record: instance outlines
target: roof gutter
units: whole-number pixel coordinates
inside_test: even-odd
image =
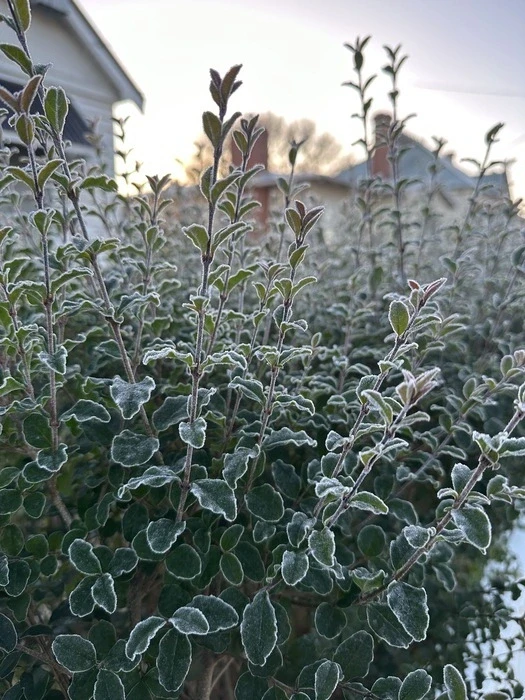
[[[40,5],[58,13],[71,30],[75,34],[85,47],[116,89],[119,100],[132,100],[142,112],[144,108],[144,96],[125,70],[109,46],[75,0],[33,0],[33,5]]]

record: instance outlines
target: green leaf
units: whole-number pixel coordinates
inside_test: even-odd
[[[432,685],[432,678],[424,669],[418,669],[408,674],[402,683],[399,693],[399,700],[421,700],[429,691]]]
[[[134,627],[126,644],[125,652],[129,659],[134,660],[149,648],[151,642],[157,633],[166,623],[165,619],[160,617],[152,616],[141,621]]]
[[[210,634],[235,627],[239,621],[239,616],[233,607],[221,599],[212,595],[196,595],[189,604],[189,607],[195,608],[202,612],[208,622]]]
[[[30,26],[31,22],[31,11],[30,4],[29,0],[13,0],[13,5],[18,23],[23,32],[27,32]]]
[[[158,670],[159,677],[159,681],[164,688],[169,691],[177,691],[183,684],[190,667],[192,655],[191,650],[191,644],[186,636],[179,634],[174,628],[166,633],[160,641],[156,665]]]
[[[52,644],[52,650],[58,662],[68,670],[73,673],[77,673],[88,670],[96,665],[96,653],[95,648],[91,642],[76,634],[63,634],[57,636]]]
[[[185,529],[185,522],[175,522],[166,518],[162,518],[154,522],[150,522],[147,528],[146,533],[148,543],[154,553],[164,553],[168,551]]]
[[[331,603],[324,602],[317,607],[314,618],[315,626],[320,635],[328,639],[333,639],[341,633],[347,623],[346,616],[342,609],[332,605]]]
[[[472,471],[465,465],[460,463],[454,465],[451,473],[452,483],[453,487],[458,494],[462,492],[469,480],[472,475]]]
[[[181,361],[191,367],[193,363],[193,357],[191,353],[178,351],[173,345],[165,345],[148,351],[144,354],[142,362],[146,365],[153,361],[157,361],[163,359],[176,359]]]
[[[118,639],[104,658],[104,667],[111,671],[118,673],[122,671],[128,673],[136,667],[140,660],[139,656],[133,661],[128,658],[125,653],[126,641],[123,639]]]
[[[7,515],[16,512],[22,504],[23,499],[21,493],[14,489],[0,489],[0,515]]]
[[[340,666],[332,661],[326,660],[318,667],[315,673],[315,680],[314,687],[316,700],[328,700],[333,694],[340,680]]]
[[[29,114],[39,88],[43,79],[42,75],[37,74],[30,78],[23,88],[20,98],[20,104],[23,111]]]
[[[276,526],[270,523],[259,520],[255,523],[252,534],[255,544],[259,544],[271,538],[275,534],[276,530]]]
[[[308,543],[311,554],[322,566],[331,567],[335,564],[334,554],[335,556],[335,541],[333,532],[329,528],[325,528],[320,531],[313,531],[308,538]]]
[[[53,159],[46,162],[44,166],[38,171],[37,181],[40,189],[43,190],[48,180],[59,167],[63,164],[63,160],[59,159]],[[81,273],[84,275],[92,275],[91,271],[86,269]],[[56,292],[57,288],[54,282],[52,284],[52,291]],[[68,279],[72,279],[78,277],[76,273],[73,277],[68,277]]]
[[[188,396],[177,396],[175,397],[167,397],[162,406],[153,413],[152,418],[153,424],[157,431],[163,431],[183,420],[188,417]]]
[[[426,528],[415,525],[409,525],[403,529],[403,533],[408,543],[414,548],[418,548],[426,545],[430,538],[430,531]]]
[[[241,564],[245,575],[250,580],[258,582],[262,581],[265,577],[266,569],[258,549],[248,542],[241,541],[235,549],[235,553]]]
[[[244,526],[240,524],[234,524],[226,529],[222,534],[220,540],[220,546],[223,551],[229,551],[235,548],[238,543],[244,532]]]
[[[189,422],[181,422],[179,425],[179,433],[182,440],[196,449],[200,449],[204,446],[206,437],[206,430],[207,426],[206,421],[203,417],[198,417],[193,423]]]
[[[302,582],[302,585],[314,591],[323,597],[327,595],[333,590],[333,581],[329,571],[326,567],[323,567],[316,562],[311,562],[311,564],[307,575]]]
[[[456,588],[457,582],[454,572],[450,567],[445,564],[433,565],[433,569],[439,582],[441,583],[448,592],[451,592]]]
[[[9,569],[7,557],[3,554],[0,554],[0,586],[4,587],[9,584]],[[22,545],[23,547],[23,542]]]
[[[296,432],[287,427],[284,427],[278,430],[272,430],[264,439],[262,445],[264,449],[268,450],[283,446],[283,445],[292,444],[297,447],[305,445],[313,447],[317,446],[317,441],[314,439],[309,437],[307,433],[303,430]]]
[[[9,581],[5,588],[5,592],[12,598],[17,598],[23,594],[27,586],[31,573],[30,565],[25,561],[9,561]],[[18,617],[15,610],[15,617]],[[25,615],[22,618],[23,621]]]
[[[61,443],[58,447],[57,453],[50,449],[42,449],[37,454],[36,461],[38,466],[42,469],[48,472],[54,473],[58,472],[67,461],[67,446],[65,443]]]
[[[262,698],[268,687],[268,683],[265,678],[255,677],[250,672],[245,672],[238,679],[235,689],[235,700],[256,700],[256,698]]]
[[[212,186],[210,195],[211,195],[211,202],[217,202],[223,194],[239,179],[240,175],[239,171],[235,171],[221,179],[216,181]],[[216,231],[213,237],[214,251],[231,236],[238,231],[246,229],[246,224],[243,222],[235,222],[237,223],[230,224]]]
[[[110,393],[112,398],[120,410],[124,419],[130,419],[138,413],[143,405],[150,399],[152,391],[155,387],[155,382],[151,377],[147,377],[140,382],[131,384],[123,380],[118,376],[115,376],[110,387]]]
[[[25,114],[21,114],[16,120],[15,124],[15,128],[16,132],[22,143],[26,146],[30,146],[34,139],[34,127],[32,118],[31,118]]]
[[[401,648],[408,648],[414,639],[407,633],[388,605],[380,603],[373,603],[367,606],[367,615],[368,623],[373,632],[380,638],[387,642],[391,646]]]
[[[190,226],[182,228],[183,233],[190,239],[193,244],[202,254],[206,252],[208,243],[208,234],[206,229],[204,226],[197,224],[193,224]]]
[[[158,439],[133,432],[126,429],[114,437],[111,448],[111,456],[112,460],[126,467],[140,466],[150,460],[159,448],[159,443]]]
[[[8,90],[1,86],[0,87],[0,100],[10,109],[15,113],[19,111],[20,107],[19,103],[16,97]],[[12,180],[11,176],[9,175],[2,178],[2,182],[1,189],[3,190]]]
[[[125,539],[130,543],[138,533],[145,530],[149,522],[149,512],[145,505],[136,501],[125,511],[122,520],[122,531]]]
[[[264,678],[267,678],[271,676],[275,677],[276,673],[283,667],[283,657],[280,649],[276,646],[263,666],[256,666],[250,663],[248,664],[248,668],[252,675]]]
[[[61,136],[69,108],[69,101],[63,88],[59,87],[49,87],[46,91],[44,102],[44,109],[46,117],[54,130]]]
[[[430,619],[429,616],[426,591],[422,588],[417,588],[404,582],[392,582],[387,589],[387,598],[388,604],[392,611],[407,633],[417,641],[423,641],[426,637]]]
[[[169,621],[175,629],[182,634],[189,635],[189,634],[202,635],[208,634],[210,628],[207,619],[201,611],[192,607],[184,606],[177,609]]]
[[[36,448],[50,448],[52,444],[51,431],[49,424],[49,418],[42,415],[41,413],[33,412],[26,417],[23,422],[23,431],[26,441],[32,446]]]
[[[9,60],[17,64],[21,68],[23,72],[30,76],[32,75],[32,64],[26,53],[18,46],[9,44],[4,44],[0,44],[0,49]],[[11,108],[12,106],[8,101],[7,103]],[[20,108],[14,110],[16,113]]]
[[[467,700],[467,690],[466,685],[459,671],[451,664],[447,664],[444,668],[443,675],[445,688],[448,695],[448,700]]]
[[[41,352],[37,355],[41,361],[47,368],[56,373],[63,375],[66,371],[67,350],[64,346],[60,346],[53,355],[46,352]]]
[[[374,641],[372,636],[366,631],[358,631],[341,643],[337,648],[332,659],[339,664],[342,670],[344,678],[347,681],[354,678],[363,677],[367,675],[374,656]]]
[[[463,532],[467,541],[484,553],[489,546],[491,541],[491,524],[489,519],[485,512],[480,508],[466,503],[460,510],[453,510],[452,514],[455,525]]]
[[[138,563],[138,558],[136,552],[132,549],[123,547],[121,548],[117,548],[110,563],[108,571],[113,577],[117,577],[123,574],[128,573],[134,570]]]
[[[239,480],[247,471],[249,461],[257,456],[257,451],[244,447],[238,447],[233,454],[226,454],[224,458],[223,478],[230,487],[230,488],[235,489]]]
[[[388,315],[390,324],[397,336],[401,336],[406,330],[408,326],[410,318],[410,312],[408,306],[402,300],[395,300],[391,302]]]
[[[246,494],[245,499],[247,508],[252,515],[266,522],[277,522],[284,516],[284,504],[281,495],[269,484],[264,484],[260,486],[253,488]]]
[[[46,499],[45,495],[41,492],[34,492],[30,493],[24,497],[23,505],[26,512],[30,518],[36,519],[40,518],[44,510],[46,503]]]
[[[372,692],[384,700],[398,700],[399,692],[402,684],[400,679],[396,677],[390,676],[386,678],[380,678],[372,685]]]
[[[95,602],[92,593],[93,586],[96,580],[95,576],[83,579],[71,593],[69,597],[69,604],[72,614],[79,617],[84,617],[92,613],[95,606]],[[56,570],[56,559],[53,557],[53,558]],[[46,560],[43,561],[41,567],[43,570],[43,565]]]
[[[100,404],[90,400],[81,399],[71,408],[65,412],[60,417],[61,421],[66,421],[73,418],[78,422],[81,423],[89,421],[97,421],[105,423],[109,422],[111,418],[109,413],[105,407]]]
[[[259,591],[251,603],[245,607],[240,630],[243,647],[249,661],[256,666],[262,666],[277,644],[277,623],[276,616],[267,591]]]
[[[212,511],[214,513],[221,515],[227,520],[231,522],[235,520],[237,515],[237,506],[234,492],[225,481],[218,479],[200,479],[193,482],[190,487],[190,491],[197,499],[202,508]]]
[[[229,296],[233,290],[243,282],[254,274],[254,270],[246,269],[239,269],[236,273],[232,274],[229,279],[227,285],[226,292]],[[258,384],[260,383],[256,380],[251,380]],[[249,379],[244,381],[250,381]]]
[[[315,524],[315,519],[311,518],[311,519],[304,513],[299,511],[293,514],[291,522],[287,524],[286,529],[289,542],[294,547],[298,547],[302,543],[309,531]]]
[[[221,122],[215,114],[209,111],[207,111],[202,114],[203,129],[206,135],[214,147],[217,147],[221,140],[222,134],[222,127]]]
[[[353,580],[359,587],[363,591],[370,591],[379,588],[383,585],[387,573],[382,569],[372,572],[363,567],[355,567],[351,570],[350,575]]]
[[[292,499],[296,499],[300,492],[302,484],[301,479],[293,465],[285,463],[281,460],[276,460],[271,467],[273,479],[278,490],[282,492],[285,496]]]
[[[102,174],[95,176],[90,176],[83,179],[78,185],[79,189],[89,190],[96,189],[108,192],[118,192],[118,186],[115,180],[107,175]]]
[[[71,544],[69,548],[68,553],[71,562],[76,569],[82,573],[89,575],[98,574],[102,572],[101,566],[99,560],[93,551],[93,546],[88,542],[82,539],[75,539]]]
[[[252,379],[247,379],[240,377],[236,377],[229,383],[229,388],[234,389],[239,391],[249,399],[259,404],[263,405],[266,399],[263,386],[260,381]]]
[[[276,686],[274,686],[268,690],[263,695],[261,700],[288,700],[288,695],[281,689]],[[308,696],[305,697],[308,698]]]
[[[18,636],[15,628],[11,620],[3,614],[0,614],[0,649],[8,653],[9,653],[15,649],[18,642]]]
[[[15,557],[19,555],[24,546],[24,535],[20,527],[14,523],[10,523],[0,530],[0,549],[6,554]]]
[[[302,668],[296,681],[296,686],[307,691],[313,691],[306,693],[312,698],[314,694],[313,690],[315,683],[315,673],[319,667],[327,658],[322,658],[311,663],[306,663]]]
[[[349,504],[352,507],[368,511],[378,515],[386,514],[389,512],[389,508],[383,500],[373,493],[366,491],[362,491],[357,493],[350,499]]]
[[[290,586],[296,586],[306,575],[309,568],[309,562],[307,554],[303,551],[294,551],[286,550],[283,555],[281,569],[282,576],[285,583]]]
[[[226,581],[235,586],[240,586],[244,578],[244,574],[242,566],[238,558],[231,552],[226,552],[222,554],[220,561],[220,569],[222,574]]]
[[[95,647],[97,655],[97,658],[104,658],[109,652],[115,644],[117,640],[115,627],[111,623],[103,619],[94,623],[89,630],[88,637]]]
[[[70,700],[93,700],[94,694],[94,689],[98,674],[98,668],[93,668],[84,672],[74,674],[71,684],[69,685],[68,692]]]
[[[119,677],[112,671],[104,669],[99,669],[94,691],[94,700],[125,700],[125,692],[124,687]]]
[[[19,468],[14,467],[5,467],[0,470],[0,489],[4,488],[13,482],[20,474]]]
[[[202,568],[202,564],[200,556],[191,545],[183,543],[177,546],[168,556],[165,561],[167,570],[179,579],[187,580],[191,580],[197,577],[201,572]]]
[[[49,550],[49,544],[46,536],[42,534],[38,534],[29,537],[25,544],[26,550],[37,559],[42,559],[48,554]]]
[[[117,606],[117,599],[115,591],[113,577],[108,573],[104,573],[97,580],[92,589],[92,595],[96,604],[108,613],[112,615],[115,611]]]
[[[379,556],[385,547],[386,541],[384,529],[376,525],[369,525],[360,530],[357,539],[357,544],[361,553],[370,558],[372,557]]]
[[[118,498],[122,498],[127,490],[133,490],[145,486],[157,488],[173,482],[179,480],[179,478],[171,467],[161,467],[153,466],[146,469],[141,476],[130,479],[125,485],[120,487],[118,491]],[[133,539],[132,537],[127,539]]]

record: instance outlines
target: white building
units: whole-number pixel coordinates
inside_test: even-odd
[[[130,99],[142,110],[144,98],[109,47],[75,0],[31,0],[32,22],[27,34],[29,49],[34,63],[51,64],[45,79],[45,85],[63,86],[71,102],[64,136],[71,141],[73,153],[84,157],[89,161],[93,156],[93,149],[85,135],[89,130],[89,123],[97,122],[96,132],[101,136],[109,174],[114,172],[113,151],[113,125],[112,120],[113,104]],[[0,83],[12,92],[19,90],[27,80],[27,76],[0,52]],[[18,44],[16,34],[4,23],[0,23],[0,43]],[[4,124],[7,139],[16,144],[17,136]],[[0,0],[0,12],[9,16],[6,0]]]

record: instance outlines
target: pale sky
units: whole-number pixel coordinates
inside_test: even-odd
[[[443,137],[458,157],[482,157],[484,133],[498,121],[506,123],[493,157],[517,160],[510,173],[515,183],[514,197],[525,195],[525,0],[382,0],[79,0],[146,98],[145,114],[131,107],[121,107],[119,114],[131,113],[128,142],[147,174],[178,173],[175,158],[187,159],[192,153],[192,144],[201,131],[201,111],[214,108],[207,89],[210,66],[224,73],[232,64],[241,63],[243,85],[232,100],[232,109],[247,113],[272,111],[291,120],[304,117],[316,120],[320,131],[330,131],[348,151],[361,135],[358,122],[349,118],[358,107],[355,92],[340,85],[352,77],[350,52],[343,47],[344,42],[353,42],[356,36],[373,35],[367,52],[370,71],[381,73],[373,93],[375,110],[387,108],[388,80],[379,70],[386,63],[382,45],[402,45],[409,58],[400,76],[400,115],[418,113],[410,122],[410,131],[430,143],[432,135]]]

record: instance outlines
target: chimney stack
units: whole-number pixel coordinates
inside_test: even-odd
[[[392,122],[391,115],[384,113],[379,113],[374,116],[375,128],[375,134],[374,149],[372,157],[372,176],[387,179],[391,178],[392,174],[391,162],[388,159],[388,133]]]

